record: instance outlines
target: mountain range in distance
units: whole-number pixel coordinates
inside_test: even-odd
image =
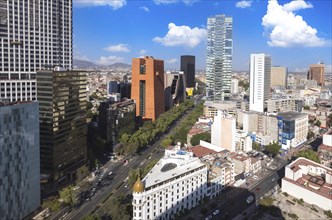
[[[130,69],[131,67],[131,65],[124,63],[116,63],[109,65],[99,65],[94,63],[90,61],[83,60],[73,59],[73,66],[77,69],[106,69],[104,68],[113,69]]]

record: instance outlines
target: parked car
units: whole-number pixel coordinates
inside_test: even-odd
[[[255,175],[254,174],[253,179],[258,180],[259,178]]]
[[[213,215],[215,215],[219,214],[220,211],[217,209],[213,212]]]
[[[246,202],[249,204],[253,202],[254,198],[251,194],[247,199]]]

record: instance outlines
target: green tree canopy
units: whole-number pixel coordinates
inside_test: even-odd
[[[71,206],[75,205],[77,202],[76,197],[76,193],[73,186],[71,185],[67,187],[66,187],[59,191],[60,199],[65,204]]]
[[[307,140],[308,140],[314,137],[315,135],[313,131],[308,131],[307,138],[306,136]]]
[[[252,144],[252,148],[255,150],[260,150],[260,144],[256,142],[253,141]]]
[[[316,162],[319,163],[320,163],[320,160],[318,155],[317,152],[316,152],[311,149],[307,150],[301,151],[300,150],[297,154],[298,157],[303,157]]]
[[[205,133],[200,133],[193,136],[190,141],[191,145],[194,146],[199,145],[201,139],[203,141],[210,142],[211,140],[211,133],[207,132],[203,132]]]
[[[316,126],[320,127],[321,125],[320,119],[319,121],[318,119],[315,123]]]
[[[273,143],[268,144],[270,145],[265,146],[265,150],[274,157],[274,156],[278,155],[279,151],[280,151],[281,147],[277,142],[273,142]]]
[[[161,146],[165,148],[171,145],[173,141],[172,140],[172,139],[168,137],[164,139],[163,139],[161,143]]]

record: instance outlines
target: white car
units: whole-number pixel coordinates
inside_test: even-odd
[[[220,211],[217,209],[213,212],[213,215],[215,215],[219,214]]]
[[[254,198],[251,194],[247,199],[246,202],[249,204],[253,202]]]
[[[253,179],[258,180],[259,178],[255,175],[254,174]]]

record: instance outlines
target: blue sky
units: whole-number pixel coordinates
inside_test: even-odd
[[[332,6],[330,0],[288,1],[245,0],[241,1],[225,0],[214,1],[200,0],[146,0],[142,1],[122,0],[73,0],[74,50],[74,58],[86,60],[101,64],[110,64],[116,62],[122,62],[130,64],[132,58],[144,55],[150,55],[165,61],[166,69],[179,69],[180,55],[196,55],[196,69],[205,69],[206,55],[206,28],[207,18],[219,14],[223,14],[233,17],[233,70],[248,70],[250,53],[266,53],[271,55],[273,65],[286,66],[291,71],[305,71],[308,66],[321,60],[326,64],[327,73],[331,71],[332,55],[331,40],[332,20],[331,10]]]

